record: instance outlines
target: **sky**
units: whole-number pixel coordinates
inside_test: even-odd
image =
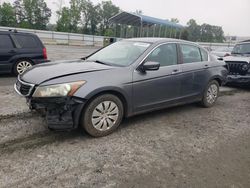
[[[133,12],[136,10],[142,10],[143,14],[154,17],[165,19],[178,18],[181,24],[185,26],[189,19],[195,19],[198,24],[209,23],[207,24],[222,26],[226,36],[228,35],[243,36],[250,36],[250,0],[112,0],[113,4],[119,7],[124,11]],[[54,14],[51,19],[51,22],[56,22],[56,17],[55,12],[58,8],[56,2],[59,2],[60,0],[45,0],[47,3],[49,8],[51,8]],[[64,6],[68,6],[70,0],[62,0],[64,2]],[[95,4],[101,2],[101,0],[90,0]],[[12,2],[14,0],[0,0],[1,1]]]

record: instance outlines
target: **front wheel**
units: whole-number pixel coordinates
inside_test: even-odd
[[[123,105],[120,99],[114,95],[110,94],[105,94],[100,96],[99,96],[90,102],[87,106],[82,115],[81,125],[87,133],[94,137],[100,137],[105,136],[113,132],[120,125],[123,118],[124,111],[123,109]]]
[[[212,107],[214,105],[217,100],[219,93],[219,83],[215,80],[211,81],[210,81],[203,95],[203,98],[201,102],[202,106],[203,106],[207,108]]]

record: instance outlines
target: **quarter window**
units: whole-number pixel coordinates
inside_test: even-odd
[[[18,42],[21,46],[23,48],[35,48],[37,47],[37,43],[34,37],[32,36],[19,35],[15,35],[15,37]]]
[[[7,49],[13,48],[13,44],[11,39],[9,35],[0,35],[0,39],[1,43],[0,41],[0,47],[1,49],[6,48],[4,49],[8,48]]]
[[[202,61],[201,56],[201,54],[199,48],[191,45],[181,44],[180,47],[181,47],[181,51],[183,56],[183,63],[187,63],[200,62]]]
[[[160,63],[161,66],[168,66],[177,64],[177,51],[176,44],[164,44],[157,48],[147,57],[146,61],[151,61]]]
[[[201,49],[200,50],[202,58],[202,61],[208,61],[208,54],[205,50]]]

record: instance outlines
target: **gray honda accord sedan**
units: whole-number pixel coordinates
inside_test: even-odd
[[[199,101],[204,107],[209,107],[213,106],[217,99],[219,91],[219,86],[225,82],[227,74],[227,70],[224,62],[219,62],[213,59],[205,49],[196,44],[191,42],[173,39],[151,38],[135,38],[120,41],[106,47],[92,54],[85,58],[79,60],[60,62],[55,62],[34,66],[18,77],[17,81],[14,87],[17,93],[25,97],[31,109],[35,109],[45,111],[48,127],[55,130],[70,129],[74,129],[79,126],[83,128],[86,132],[95,137],[105,136],[114,131],[121,123],[124,117],[129,117],[135,115],[176,105],[195,102]]]

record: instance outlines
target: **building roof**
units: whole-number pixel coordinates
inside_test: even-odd
[[[121,12],[114,16],[109,19],[110,24],[111,23],[126,24],[126,25],[143,26],[147,25],[151,26],[156,24],[157,25],[161,25],[170,27],[178,29],[184,28],[182,25],[171,22],[170,21],[161,19],[148,16],[144,15],[131,13],[125,12]]]

